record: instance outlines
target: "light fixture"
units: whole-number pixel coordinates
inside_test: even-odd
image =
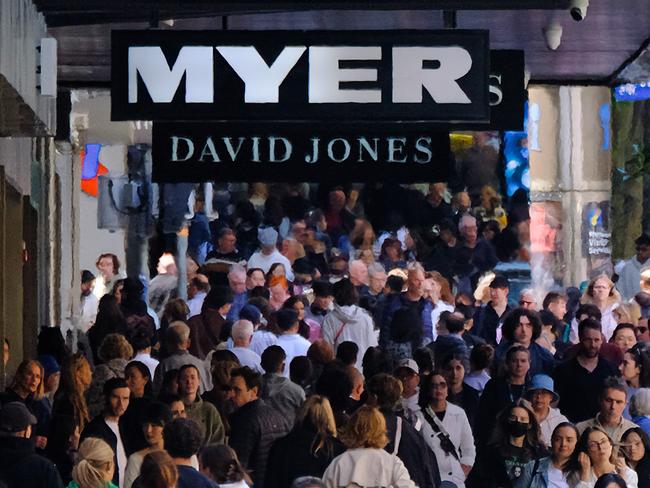
[[[587,15],[587,12],[589,4],[589,0],[571,0],[570,9],[569,9],[571,17],[574,21],[579,22],[585,19]]]

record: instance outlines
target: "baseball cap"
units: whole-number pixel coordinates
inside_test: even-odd
[[[416,362],[412,359],[403,359],[399,361],[395,370],[396,371],[403,368],[407,368],[410,369],[417,374],[419,374],[419,368]]]
[[[491,288],[495,289],[500,288],[498,289],[510,288],[508,279],[504,276],[496,276],[492,281],[489,286]]]
[[[11,402],[4,405],[4,406],[0,411],[0,433],[11,434],[23,431],[29,426],[37,424],[37,419],[27,408],[23,403],[17,402]]]
[[[278,232],[274,228],[270,227],[266,227],[258,231],[258,239],[261,245],[266,246],[276,246],[278,237]]]

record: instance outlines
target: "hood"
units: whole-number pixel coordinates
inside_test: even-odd
[[[9,467],[14,466],[27,456],[35,452],[34,440],[14,437],[4,436],[0,438],[0,460],[1,458],[0,466]]]
[[[263,378],[264,382],[262,395],[264,399],[275,395],[280,391],[286,387],[290,381],[289,379],[285,377],[278,374],[265,374]]]
[[[360,320],[364,313],[362,309],[356,305],[344,306],[340,306],[335,304],[332,312],[333,316],[342,322],[354,322]]]

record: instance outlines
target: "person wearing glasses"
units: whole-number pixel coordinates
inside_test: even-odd
[[[640,290],[640,277],[642,269],[650,266],[650,236],[647,234],[643,234],[635,240],[636,250],[636,255],[625,262],[625,263],[619,274],[619,279],[617,282],[617,288],[625,300],[631,300]]]
[[[564,470],[567,474],[570,488],[594,488],[599,477],[612,473],[617,474],[625,480],[628,488],[638,488],[638,475],[626,465],[622,458],[617,458],[612,440],[606,432],[598,427],[587,427],[581,435],[575,450]]]
[[[601,313],[602,332],[605,337],[606,341],[609,341],[617,325],[613,311],[621,302],[621,297],[618,291],[614,288],[614,284],[607,275],[603,274],[591,280],[581,300],[582,303],[588,303],[597,306]]]

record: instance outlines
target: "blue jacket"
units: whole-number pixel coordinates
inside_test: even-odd
[[[556,362],[552,354],[546,349],[535,342],[532,342],[528,348],[530,355],[530,362],[529,377],[542,373],[551,376],[555,368]],[[496,349],[495,354],[495,363],[501,363],[505,361],[505,357],[508,349],[513,345],[504,339],[501,342]]]
[[[547,488],[548,484],[548,469],[551,462],[551,457],[544,457],[537,461],[533,460],[529,462],[526,466],[523,474],[514,485],[513,488]]]

